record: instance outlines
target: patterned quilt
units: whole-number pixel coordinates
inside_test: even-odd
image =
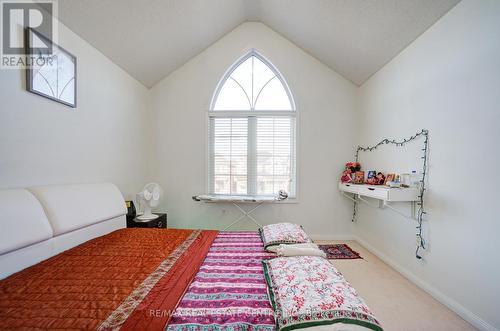
[[[151,229],[129,228],[119,230],[86,242],[0,281],[0,330],[125,330],[164,330],[170,316],[168,312],[173,310],[205,258],[210,246],[217,235],[218,231],[170,229]]]
[[[282,257],[263,261],[265,278],[269,286],[269,294],[276,312],[277,329],[283,331],[322,325],[326,325],[338,323],[353,324],[377,331],[382,331],[381,326],[365,303],[351,286],[329,261],[321,257],[309,256],[299,256],[295,257]]]
[[[269,302],[262,266],[262,260],[271,258],[276,255],[264,252],[262,241],[257,232],[220,232],[214,241],[199,271],[171,318],[167,331],[247,331],[273,331],[275,327],[274,314]]]
[[[276,252],[272,248],[277,246],[281,244],[293,244],[308,243],[312,242],[311,240],[301,226],[297,224],[287,223],[277,223],[275,224],[266,225],[259,229],[260,234],[263,242],[265,250]]]

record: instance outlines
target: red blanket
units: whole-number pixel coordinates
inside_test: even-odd
[[[204,231],[165,229],[122,229],[107,235],[94,239],[0,281],[0,329],[74,329],[93,330],[97,329],[150,330],[162,330],[167,323],[173,310],[199,268],[218,231]]]

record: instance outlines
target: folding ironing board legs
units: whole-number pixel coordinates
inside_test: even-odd
[[[249,210],[245,210],[236,203],[232,202],[233,205],[242,212],[243,215],[242,215],[232,223],[225,228],[224,231],[229,229],[230,228],[234,225],[240,222],[245,218],[247,217],[259,227],[263,226],[259,223],[257,221],[251,214],[263,204],[265,202],[260,202],[254,207]]]

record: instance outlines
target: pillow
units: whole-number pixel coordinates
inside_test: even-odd
[[[378,331],[382,331],[380,324],[361,298],[335,267],[322,257],[312,256],[298,256],[294,257],[279,257],[274,259],[262,261],[264,269],[264,273],[268,288],[269,297],[275,313],[277,331],[286,331],[296,329],[330,325],[339,323],[355,325]]]
[[[277,247],[276,252],[277,256],[318,256],[326,258],[326,253],[320,249],[316,244],[312,243],[304,243],[300,244],[281,244],[277,246],[272,246],[272,248]]]
[[[312,242],[301,226],[296,224],[288,223],[278,223],[264,226],[258,230],[261,236],[262,240],[264,244],[264,249],[268,251],[275,252],[279,244],[292,244],[307,243]]]

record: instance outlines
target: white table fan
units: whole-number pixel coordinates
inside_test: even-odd
[[[152,213],[152,209],[157,207],[163,194],[163,191],[159,184],[155,183],[149,183],[145,185],[142,191],[136,194],[136,198],[139,208],[139,215],[136,220],[143,221],[147,221],[155,219],[159,217],[159,216]]]

